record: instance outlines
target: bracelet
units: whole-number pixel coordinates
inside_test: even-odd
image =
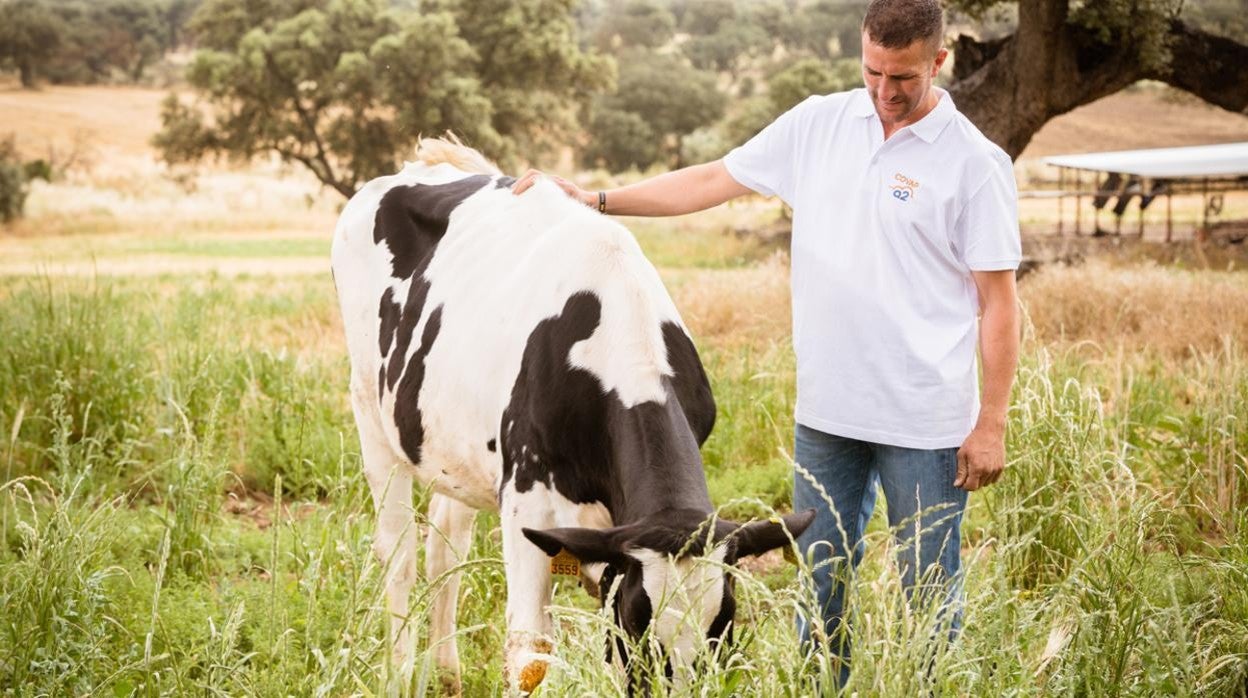
[[[598,209],[600,213],[606,213],[606,196],[605,191],[598,191]]]

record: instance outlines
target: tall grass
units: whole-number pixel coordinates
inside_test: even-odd
[[[227,279],[212,276],[137,280],[0,279],[0,414],[5,480],[0,487],[0,695],[351,695],[384,692],[385,617],[379,565],[371,551],[372,518],[345,393],[346,372],[329,284],[325,279]],[[1248,482],[1245,470],[1248,361],[1234,335],[1196,336],[1183,352],[1161,341],[1144,350],[1097,335],[1094,343],[1070,342],[1069,321],[1035,323],[1024,350],[1009,427],[1010,468],[1001,482],[973,496],[965,530],[964,627],[956,643],[937,640],[938,606],[909,599],[900,586],[891,534],[878,516],[868,531],[868,553],[848,589],[849,633],[855,654],[847,692],[862,695],[1244,695],[1248,671]],[[704,452],[710,487],[724,517],[766,516],[787,506],[791,484],[792,357],[787,345],[783,259],[738,268],[667,271],[711,376],[721,414]],[[837,666],[825,648],[810,652],[796,643],[792,618],[813,605],[796,569],[770,555],[737,571],[737,643],[681,688],[642,674],[655,695],[829,695]],[[473,553],[463,565],[459,636],[465,695],[501,694],[504,583],[496,515],[479,515]],[[613,624],[580,590],[561,578],[555,597],[556,661],[542,691],[550,695],[620,695],[627,679],[602,661]],[[1082,278],[1073,270],[1063,283],[1023,286],[1030,314],[1062,318],[1057,299]],[[441,692],[429,647],[420,646],[407,695]],[[411,619],[422,633],[440,580],[420,580],[411,597]],[[1185,284],[1186,275],[1153,270],[1169,283]],[[652,652],[652,638],[644,637],[629,649]],[[1148,300],[1160,313],[1174,312],[1162,300]]]

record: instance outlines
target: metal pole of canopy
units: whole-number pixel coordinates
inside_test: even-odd
[[[1082,187],[1082,170],[1076,170],[1075,199],[1075,235],[1077,238],[1080,234],[1081,224],[1081,209]]]
[[[1172,186],[1168,185],[1166,191],[1166,236],[1165,241],[1169,244],[1172,240]]]
[[[1208,178],[1204,178],[1202,185],[1202,207],[1201,228],[1199,237],[1202,241],[1208,238]]]
[[[1059,166],[1058,199],[1058,210],[1057,233],[1059,237],[1063,235],[1064,210],[1065,188],[1065,174],[1066,168]]]

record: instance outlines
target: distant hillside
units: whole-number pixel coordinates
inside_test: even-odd
[[[148,88],[112,86],[85,86],[81,87],[49,86],[34,90],[22,90],[15,82],[0,87],[0,137],[14,131],[17,135],[18,147],[25,157],[39,157],[45,155],[50,145],[59,148],[69,147],[78,138],[84,139],[92,152],[107,154],[140,155],[153,152],[148,140],[160,129],[160,103],[168,91]]]
[[[1248,116],[1233,113],[1207,104],[1192,96],[1167,88],[1141,85],[1076,109],[1047,123],[1036,135],[1019,158],[1025,159],[1059,154],[1209,144],[1227,142],[1248,141]]]

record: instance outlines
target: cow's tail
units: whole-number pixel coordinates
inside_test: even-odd
[[[502,175],[501,170],[478,151],[463,144],[455,134],[447,130],[444,138],[421,138],[417,147],[416,157],[418,161],[431,165],[446,163],[467,172],[494,175]]]

